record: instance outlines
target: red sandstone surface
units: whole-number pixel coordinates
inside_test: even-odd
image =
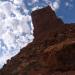
[[[75,24],[65,24],[61,19],[57,17],[54,11],[48,6],[48,7],[43,8],[32,12],[32,19],[34,27],[34,36],[35,38],[33,42],[29,44],[29,45],[21,50],[21,52],[10,60],[7,61],[9,62],[5,65],[4,66],[0,71],[0,75],[75,75]]]

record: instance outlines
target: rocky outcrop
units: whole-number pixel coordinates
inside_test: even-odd
[[[21,52],[10,60],[7,61],[9,62],[5,65],[4,65],[3,69],[0,70],[0,75],[75,75],[75,24],[64,24],[64,23],[61,19],[57,17],[54,11],[48,6],[48,7],[43,8],[32,12],[32,19],[34,27],[34,36],[35,38],[33,42],[31,43],[26,47],[21,50]]]
[[[46,38],[47,40],[49,37],[49,36],[53,36],[54,34],[52,33],[58,32],[61,30],[59,29],[63,29],[60,31],[63,31],[64,29],[64,23],[63,22],[61,23],[62,20],[61,19],[59,20],[54,11],[48,6],[48,7],[34,11],[31,15],[32,15],[33,24],[35,29],[34,30],[34,34],[36,42],[37,40],[40,41],[38,40],[44,41],[42,40]],[[61,20],[61,21],[60,22],[60,20]],[[50,34],[51,35],[49,35],[49,34]],[[43,38],[42,39],[42,37],[43,37]]]

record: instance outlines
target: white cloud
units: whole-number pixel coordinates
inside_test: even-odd
[[[53,6],[54,10],[55,10],[59,9],[60,5],[60,0],[55,0],[57,1],[53,2]]]
[[[65,5],[68,6],[69,6],[69,2],[66,2]]]
[[[51,0],[44,0],[46,4],[51,6],[51,7],[55,12],[58,8],[59,10],[60,4],[60,0],[56,0],[52,2]]]
[[[65,6],[70,8],[74,7],[73,6],[72,0],[71,2],[67,1],[66,3],[65,1]]]
[[[33,11],[37,10],[39,7],[37,6],[35,7],[33,7],[32,10]]]
[[[10,58],[12,57],[19,53],[21,48],[22,48],[28,45],[28,43],[32,42],[34,38],[33,33],[33,25],[31,24],[32,22],[31,16],[27,14],[29,13],[27,12],[29,12],[27,8],[25,7],[24,6],[22,2],[22,0],[11,0],[14,2],[6,1],[0,2],[0,43],[1,41],[0,46],[0,68],[2,68],[4,64],[6,64],[8,59],[12,59]],[[22,9],[25,14],[25,15],[20,12],[20,9]],[[21,7],[18,9],[16,8]]]
[[[43,7],[35,6],[37,7],[33,7],[32,10],[33,11],[37,10],[42,8]]]
[[[9,0],[11,1],[15,4],[16,4],[20,5],[23,1],[24,0]]]

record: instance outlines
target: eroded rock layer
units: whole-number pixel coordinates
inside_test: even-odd
[[[64,24],[64,23],[61,19],[57,17],[54,11],[48,6],[49,7],[46,7],[42,9],[37,10],[32,12],[32,19],[34,27],[34,36],[35,38],[33,42],[31,43],[26,47],[21,50],[21,52],[10,60],[7,61],[9,62],[5,65],[4,65],[3,69],[0,70],[0,75],[75,75],[75,24]]]

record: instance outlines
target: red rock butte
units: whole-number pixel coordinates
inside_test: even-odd
[[[47,7],[34,11],[31,14],[34,27],[34,36],[35,38],[33,42],[31,43],[26,47],[22,49],[21,48],[21,52],[10,60],[9,59],[6,65],[4,65],[4,66],[0,71],[0,75],[75,75],[75,24],[73,23],[69,24],[65,24],[60,18],[56,16],[55,12],[50,8],[52,7],[47,6]]]

